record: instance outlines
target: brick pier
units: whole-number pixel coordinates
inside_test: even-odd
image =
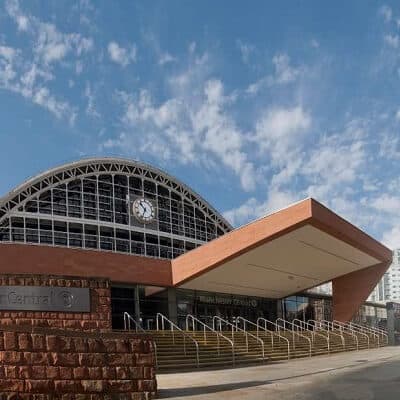
[[[81,287],[90,289],[90,312],[80,312],[0,311],[0,400],[101,400],[146,400],[154,398],[157,390],[154,344],[150,336],[143,334],[134,334],[111,331],[111,305],[109,280],[103,279],[83,279],[67,277],[14,275],[1,275],[0,284],[6,286],[30,286]]]

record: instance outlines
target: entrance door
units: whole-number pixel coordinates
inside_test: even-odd
[[[111,298],[112,320],[112,329],[124,329],[124,321],[123,316],[124,312],[129,313],[135,319],[135,288],[111,287]]]

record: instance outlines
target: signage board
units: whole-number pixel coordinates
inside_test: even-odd
[[[0,286],[0,310],[36,311],[49,311],[72,312],[90,312],[90,288],[59,287],[39,286]]]
[[[249,307],[254,307],[254,308],[258,306],[258,301],[253,298],[235,298],[222,296],[212,295],[199,295],[197,298],[200,303],[212,304],[225,305],[242,306]]]

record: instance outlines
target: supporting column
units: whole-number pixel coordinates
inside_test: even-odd
[[[283,305],[284,299],[277,299],[276,302],[276,318],[274,319],[281,318],[285,319],[285,316],[283,315],[284,311]]]
[[[333,294],[333,318],[341,322],[346,322],[350,321],[378,283],[390,265],[390,261],[385,263],[382,263],[335,278],[332,282]]]
[[[140,304],[139,289],[139,285],[136,285],[134,294],[135,298],[135,319],[137,323],[141,326],[142,326],[140,318]]]
[[[387,326],[388,340],[388,344],[392,346],[395,345],[395,303],[391,302],[390,302],[386,304],[387,310]]]
[[[174,288],[169,288],[167,289],[168,297],[168,318],[177,325],[177,306],[176,289]]]

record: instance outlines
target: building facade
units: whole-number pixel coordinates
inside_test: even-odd
[[[383,288],[384,296],[385,301],[393,301],[397,302],[400,301],[400,249],[395,249],[393,252],[393,261],[383,279],[380,284]]]
[[[23,183],[0,200],[0,274],[35,274],[53,276],[75,276],[81,279],[107,278],[110,288],[110,318],[112,328],[123,328],[123,313],[128,312],[146,329],[155,329],[157,313],[162,313],[183,327],[186,314],[192,314],[209,324],[214,314],[233,322],[238,315],[254,322],[259,316],[274,321],[277,317],[309,319],[348,319],[358,312],[364,321],[366,313],[359,308],[387,267],[389,250],[311,198],[235,230],[209,203],[189,187],[162,171],[148,165],[128,160],[103,158],[77,161],[45,172]],[[385,317],[375,310],[380,305],[372,305],[376,319]],[[325,292],[329,281],[333,282],[330,296]],[[351,290],[355,282],[362,282],[358,291]]]

